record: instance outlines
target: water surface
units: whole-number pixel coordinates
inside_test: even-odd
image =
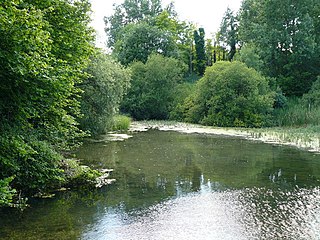
[[[0,239],[149,239],[305,239],[320,239],[320,155],[286,147],[245,140],[240,138],[201,134],[186,134],[151,130],[147,132],[135,133],[133,137],[122,142],[110,142],[86,143],[77,154],[88,165],[98,168],[115,168],[113,176],[118,181],[113,185],[95,191],[61,193],[55,199],[35,200],[31,202],[31,208],[22,213],[10,211],[0,213]]]

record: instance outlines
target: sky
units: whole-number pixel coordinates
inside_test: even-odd
[[[161,0],[164,6],[168,5],[170,2],[174,2],[175,8],[180,20],[186,20],[194,23],[199,27],[204,27],[206,34],[206,38],[212,38],[213,34],[218,31],[222,18],[225,12],[228,7],[234,11],[238,11],[241,4],[241,0],[173,0]],[[96,46],[102,48],[107,48],[105,43],[107,38],[104,30],[105,24],[104,26],[103,16],[111,16],[113,13],[113,4],[119,4],[123,3],[123,0],[91,0],[92,8],[93,12],[92,17],[92,26],[96,29],[97,33],[97,39]]]

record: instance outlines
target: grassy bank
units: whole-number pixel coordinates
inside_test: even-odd
[[[269,143],[287,145],[294,146],[303,149],[313,151],[320,152],[320,126],[289,127],[258,128],[224,128],[212,127],[194,124],[183,123],[171,121],[142,121],[138,122],[133,122],[129,131],[145,131],[149,129],[157,129],[165,131],[176,131],[186,133],[214,134],[218,135],[237,136],[252,140],[257,140]]]

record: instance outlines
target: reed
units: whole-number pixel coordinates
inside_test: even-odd
[[[284,108],[275,110],[274,115],[273,122],[275,126],[282,127],[297,127],[316,126],[320,125],[320,106],[315,106],[307,105],[297,98],[288,99],[287,105]]]
[[[131,122],[131,118],[127,116],[123,115],[117,115],[113,117],[112,130],[113,131],[127,131],[129,129]]]

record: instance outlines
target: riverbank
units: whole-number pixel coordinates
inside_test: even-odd
[[[319,127],[288,128],[259,128],[255,129],[251,128],[222,128],[198,125],[196,124],[183,123],[167,121],[141,121],[137,122],[133,121],[129,129],[129,132],[137,132],[146,131],[150,129],[157,129],[163,131],[175,131],[185,133],[213,134],[217,135],[234,136],[256,141],[261,141],[267,143],[284,145],[296,147],[305,150],[315,152],[320,152],[320,134]]]

